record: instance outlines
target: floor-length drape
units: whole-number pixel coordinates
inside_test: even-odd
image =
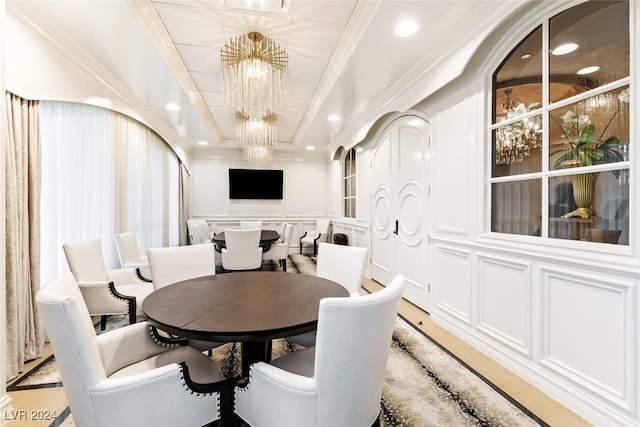
[[[6,173],[6,314],[7,331],[6,378],[11,379],[18,375],[23,368],[25,362],[41,355],[44,341],[44,331],[39,318],[35,297],[40,285],[40,148],[39,105],[38,101],[28,101],[10,93],[6,93],[7,128]]]
[[[116,269],[119,265],[113,237],[116,232],[133,231],[136,235],[141,253],[152,247],[177,245],[179,233],[179,163],[176,155],[163,139],[145,125],[131,118],[111,110],[91,105],[54,101],[41,101],[42,154],[42,284],[69,270],[62,249],[63,243],[99,238],[107,267]]]

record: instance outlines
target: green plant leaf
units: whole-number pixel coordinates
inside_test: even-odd
[[[593,141],[595,133],[595,126],[592,124],[587,124],[582,130],[579,137],[579,142],[583,143],[587,143]]]

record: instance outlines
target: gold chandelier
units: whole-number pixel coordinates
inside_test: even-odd
[[[257,32],[250,32],[227,41],[221,49],[222,79],[223,94],[236,111],[240,112],[252,119],[260,118],[270,111],[275,111],[288,96],[288,55],[286,51],[271,39]]]
[[[515,163],[522,162],[526,156],[530,155],[532,150],[541,146],[541,141],[540,116],[532,118],[525,118],[521,120],[499,128],[495,131],[496,165],[508,165]],[[532,109],[526,106],[517,99],[510,99],[512,89],[505,89],[506,100],[502,106],[502,111],[506,111],[506,119],[511,119],[527,113]]]
[[[236,137],[239,145],[243,147],[243,154],[250,166],[259,168],[267,165],[272,159],[273,147],[277,138],[277,117],[275,113],[269,112],[258,119],[253,119],[240,112],[236,112]]]

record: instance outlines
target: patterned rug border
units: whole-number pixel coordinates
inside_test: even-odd
[[[419,329],[416,325],[401,314],[399,312],[397,316],[403,320],[416,331],[422,335],[441,350],[455,360],[465,368],[476,376],[504,398],[541,426],[544,427],[550,427],[550,425],[545,422],[539,417],[525,406],[510,395],[459,357],[453,353],[423,330]]]

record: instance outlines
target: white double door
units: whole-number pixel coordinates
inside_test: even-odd
[[[429,168],[428,147],[430,128],[428,122],[413,116],[404,116],[391,123],[376,145],[373,152],[372,171],[373,194],[372,199],[372,279],[386,285],[398,274],[404,275],[406,280],[404,297],[425,310],[430,310],[429,288],[427,284],[428,250],[428,229],[430,210],[428,187],[428,172]]]

